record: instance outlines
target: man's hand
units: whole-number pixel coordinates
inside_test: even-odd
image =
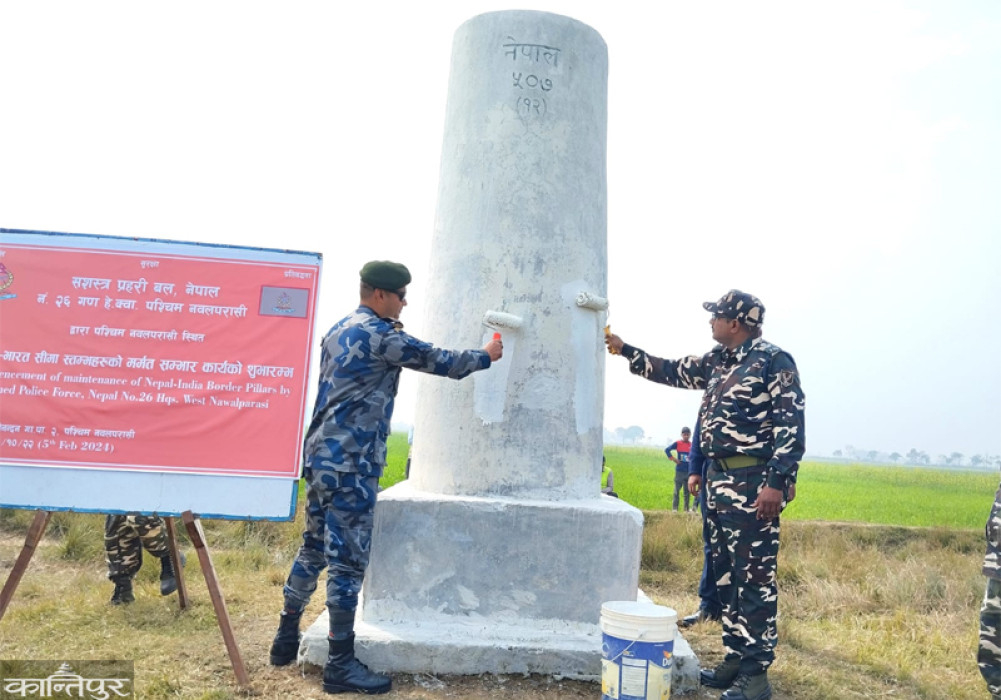
[[[624,343],[620,337],[615,334],[608,332],[605,333],[604,341],[610,354],[615,355],[621,354]]]
[[[492,362],[495,362],[502,358],[503,351],[502,340],[499,338],[495,338],[488,342],[482,349],[487,352]]]
[[[767,520],[777,518],[780,514],[783,495],[782,491],[771,487],[765,486],[759,494],[755,502],[754,506],[757,510],[757,519],[762,520]]]
[[[697,496],[701,488],[701,476],[697,474],[691,474],[688,478],[688,490],[693,496]]]

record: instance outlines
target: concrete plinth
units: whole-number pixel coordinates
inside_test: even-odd
[[[380,544],[372,558],[361,601],[361,620],[355,625],[359,658],[379,671],[448,674],[540,674],[586,680],[600,679],[602,639],[598,623],[603,601],[646,599],[637,589],[643,517],[639,510],[611,496],[560,502],[493,498],[444,496],[418,490],[408,481],[380,493],[373,540]],[[687,643],[679,637],[675,646],[674,688],[680,690],[697,686],[698,663]],[[326,656],[326,614],[305,634],[301,654],[310,663],[322,664]]]
[[[609,496],[565,501],[547,501],[465,496],[445,496],[418,490],[406,480],[379,494],[373,539],[376,544],[365,580],[363,618],[367,623],[421,621],[425,615],[445,614],[466,618],[472,615],[504,621],[549,619],[596,624],[603,601],[635,599],[639,572],[643,518],[640,510]]]

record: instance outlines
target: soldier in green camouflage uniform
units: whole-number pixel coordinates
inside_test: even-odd
[[[169,555],[169,547],[163,522],[161,517],[130,514],[124,515],[110,515],[106,517],[104,542],[109,579],[115,583],[115,590],[109,603],[115,605],[134,602],[133,578],[142,566],[143,548],[151,555],[159,559],[161,563],[160,586],[162,595],[169,595],[177,589],[176,577]]]
[[[1001,700],[1001,486],[999,486],[986,526],[987,550],[982,569],[983,573],[988,579],[980,616],[980,631],[978,655],[977,659],[980,671],[994,700]]]
[[[717,301],[703,304],[710,313],[713,338],[720,344],[704,355],[672,360],[659,359],[625,343],[613,333],[605,337],[610,352],[628,358],[633,373],[670,386],[704,391],[699,417],[699,447],[709,462],[707,473],[707,518],[710,524],[713,567],[723,611],[723,642],[727,657],[717,669],[700,673],[702,684],[725,689],[722,700],[765,700],[772,695],[766,672],[775,657],[777,605],[776,567],[779,544],[779,514],[787,502],[804,450],[804,396],[793,357],[759,337],[765,308],[756,297],[733,289]]]
[[[286,665],[297,657],[300,616],[316,588],[318,575],[327,568],[326,599],[330,622],[329,653],[322,684],[326,692],[385,693],[392,687],[388,676],[372,672],[353,656],[354,620],[364,573],[368,563],[378,483],[386,461],[386,443],[401,371],[405,368],[457,379],[487,368],[503,354],[499,338],[479,350],[452,351],[439,349],[404,332],[398,318],[405,304],[406,285],[412,280],[405,266],[387,261],[373,261],[361,269],[361,306],[336,324],[323,339],[318,392],[304,447],[304,476],[307,482],[304,540],[284,587],[284,611],[269,655],[272,665]]]

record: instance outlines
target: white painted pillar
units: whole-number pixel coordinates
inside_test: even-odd
[[[479,347],[495,330],[482,325],[484,318],[500,325],[506,356],[492,368],[461,382],[420,378],[410,479],[416,489],[443,494],[526,496],[555,500],[596,496],[599,489],[604,387],[603,298],[607,296],[606,188],[607,48],[598,32],[571,18],[539,12],[511,11],[483,14],[461,25],[454,38],[432,262],[427,287],[425,336],[446,347]]]

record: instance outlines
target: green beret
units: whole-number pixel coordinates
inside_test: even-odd
[[[392,290],[397,290],[411,283],[411,275],[408,269],[402,264],[389,261],[370,261],[364,265],[360,271],[361,281],[377,289]]]

